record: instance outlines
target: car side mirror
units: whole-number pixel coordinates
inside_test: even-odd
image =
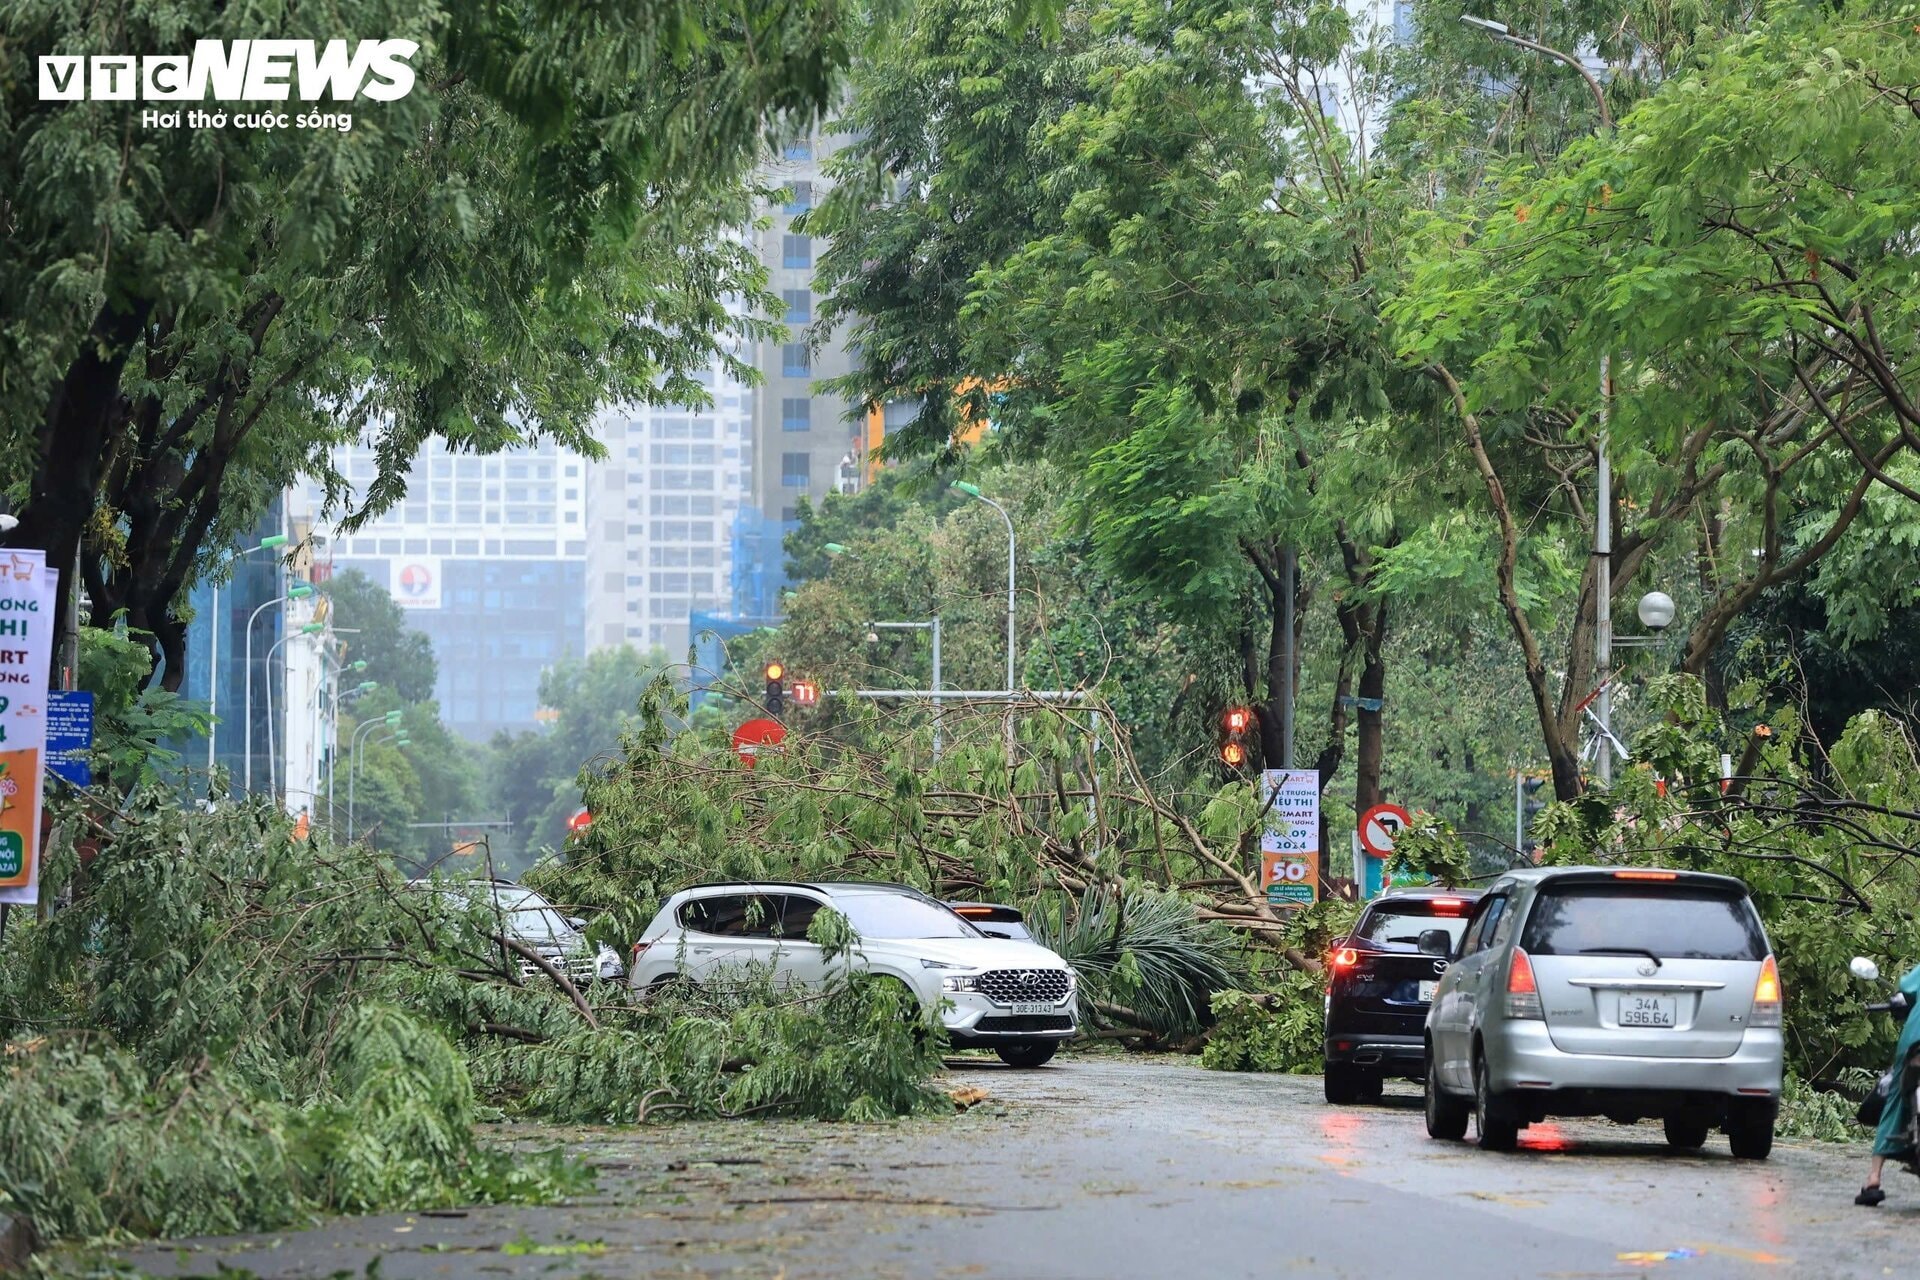
[[[584,918],[576,917],[568,917],[567,922],[571,928],[577,931],[585,930],[587,922]]]
[[[1433,928],[1425,930],[1420,933],[1417,940],[1417,948],[1420,953],[1440,957],[1450,957],[1452,952],[1452,938],[1446,929]]]

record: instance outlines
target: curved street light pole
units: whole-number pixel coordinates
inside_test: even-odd
[[[304,594],[311,594],[310,586],[301,596],[290,592],[267,601],[254,609],[248,618],[245,637],[246,647],[244,710],[245,728],[245,757],[243,775],[243,789],[249,795],[252,791],[251,781],[253,756],[252,745],[252,676],[253,628],[260,615],[268,609],[287,604],[292,599],[304,598]]]
[[[1610,355],[1601,355],[1599,426],[1596,454],[1596,506],[1593,554],[1595,565],[1594,667],[1599,684],[1594,710],[1603,736],[1595,765],[1602,785],[1610,785],[1613,778],[1613,736],[1611,726],[1611,671],[1613,642],[1611,619],[1611,474],[1609,439],[1611,402],[1613,395]],[[1599,133],[1610,132],[1615,125],[1600,82],[1578,58],[1546,45],[1516,35],[1503,23],[1469,14],[1461,14],[1460,21],[1498,40],[1565,63],[1579,73],[1594,96],[1600,122]]]
[[[348,841],[352,841],[355,830],[355,805],[357,790],[357,767],[363,742],[371,741],[371,732],[382,727],[393,727],[396,731],[395,736],[400,736],[400,712],[395,712],[374,720],[368,721],[358,726],[355,730],[349,755],[349,786]]]

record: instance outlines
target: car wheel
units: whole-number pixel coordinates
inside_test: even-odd
[[[1678,1150],[1696,1150],[1704,1146],[1709,1134],[1709,1126],[1707,1122],[1692,1116],[1671,1115],[1664,1118],[1665,1137],[1669,1145]]]
[[[1491,1089],[1490,1074],[1483,1053],[1476,1053],[1474,1064],[1475,1099],[1474,1104],[1477,1144],[1483,1150],[1506,1152],[1515,1150],[1520,1125],[1513,1117],[1507,1101]]]
[[[1763,1160],[1769,1157],[1773,1143],[1775,1115],[1772,1108],[1743,1109],[1730,1113],[1726,1127],[1732,1156],[1739,1159]]]
[[[1443,1140],[1459,1140],[1465,1136],[1470,1110],[1464,1101],[1446,1094],[1439,1084],[1437,1069],[1429,1050],[1426,1066],[1425,1083],[1425,1114],[1427,1131],[1430,1137]]]
[[[1058,1042],[1048,1041],[996,1047],[996,1053],[1006,1065],[1018,1068],[1036,1068],[1049,1062],[1057,1052]]]
[[[1325,1101],[1335,1105],[1351,1105],[1360,1101],[1361,1089],[1358,1070],[1348,1064],[1335,1062],[1324,1063],[1323,1090]]]
[[[1362,1070],[1359,1079],[1360,1102],[1372,1104],[1380,1102],[1384,1094],[1384,1078],[1381,1072]]]

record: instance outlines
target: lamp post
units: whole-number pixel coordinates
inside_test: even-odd
[[[263,603],[250,614],[246,626],[246,657],[244,707],[245,727],[245,745],[244,790],[251,795],[252,747],[252,675],[253,627],[260,615],[268,609],[286,605],[289,601],[307,598],[314,594],[313,586],[297,582],[283,596]]]
[[[1010,516],[1001,505],[986,497],[977,485],[964,481],[955,481],[951,487],[955,490],[984,503],[998,512],[1006,523],[1008,538],[1008,554],[1006,616],[1006,690],[1012,692],[1015,688],[1016,657],[1015,640],[1016,600],[1015,590],[1016,536]]]
[[[404,731],[399,728],[403,718],[403,712],[395,710],[378,719],[368,721],[358,726],[354,732],[349,755],[350,774],[349,785],[349,823],[348,838],[351,843],[355,829],[355,806],[357,790],[357,767],[363,742],[371,740],[370,735],[375,730],[387,727],[395,727],[397,736],[404,736]]]
[[[318,635],[325,631],[325,623],[309,623],[303,625],[298,632],[283,637],[270,646],[264,662],[268,674],[267,691],[269,770],[269,786],[271,795],[279,796],[277,776],[277,751],[275,727],[275,705],[271,672],[274,654],[290,640],[300,636]]]
[[[1594,627],[1595,669],[1599,683],[1595,713],[1603,737],[1612,738],[1610,674],[1613,645],[1611,610],[1611,484],[1609,434],[1612,388],[1610,355],[1601,356],[1599,427],[1596,455],[1596,505],[1594,543],[1596,605]],[[1601,132],[1611,131],[1614,123],[1600,82],[1577,57],[1517,35],[1505,24],[1471,14],[1461,14],[1460,22],[1485,33],[1491,38],[1560,61],[1579,73],[1592,93],[1597,107]],[[1603,742],[1596,766],[1602,785],[1610,785],[1613,777],[1613,757]]]
[[[220,634],[223,628],[220,610],[220,583],[217,575],[212,584],[211,617],[209,648],[209,716],[208,771],[210,779],[216,766],[216,743],[218,720],[218,663]],[[264,538],[254,546],[227,556],[219,568],[225,569],[235,562],[262,550],[274,549],[285,545],[290,540],[286,534],[276,534]]]

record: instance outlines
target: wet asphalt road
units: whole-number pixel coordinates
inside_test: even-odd
[[[1408,1277],[1414,1280],[1619,1276],[1650,1272],[1681,1278],[1920,1276],[1920,1180],[1889,1172],[1889,1203],[1874,1212],[1853,1207],[1865,1147],[1781,1142],[1768,1163],[1733,1162],[1718,1135],[1701,1154],[1669,1153],[1656,1126],[1575,1122],[1533,1127],[1510,1156],[1427,1139],[1413,1086],[1398,1086],[1381,1106],[1334,1108],[1321,1101],[1318,1078],[1205,1073],[1188,1064],[1104,1056],[1063,1057],[1035,1072],[982,1063],[955,1068],[952,1083],[983,1085],[992,1097],[960,1117],[867,1127],[790,1124],[706,1124],[633,1131],[506,1128],[501,1133],[535,1148],[563,1141],[601,1166],[599,1193],[568,1207],[475,1209],[464,1216],[393,1215],[341,1221],[308,1232],[142,1248],[119,1256],[159,1275],[212,1274],[220,1264],[278,1278],[360,1275],[377,1256],[380,1277],[777,1277],[781,1279],[990,1276],[1027,1280],[1125,1280],[1132,1277]]]

